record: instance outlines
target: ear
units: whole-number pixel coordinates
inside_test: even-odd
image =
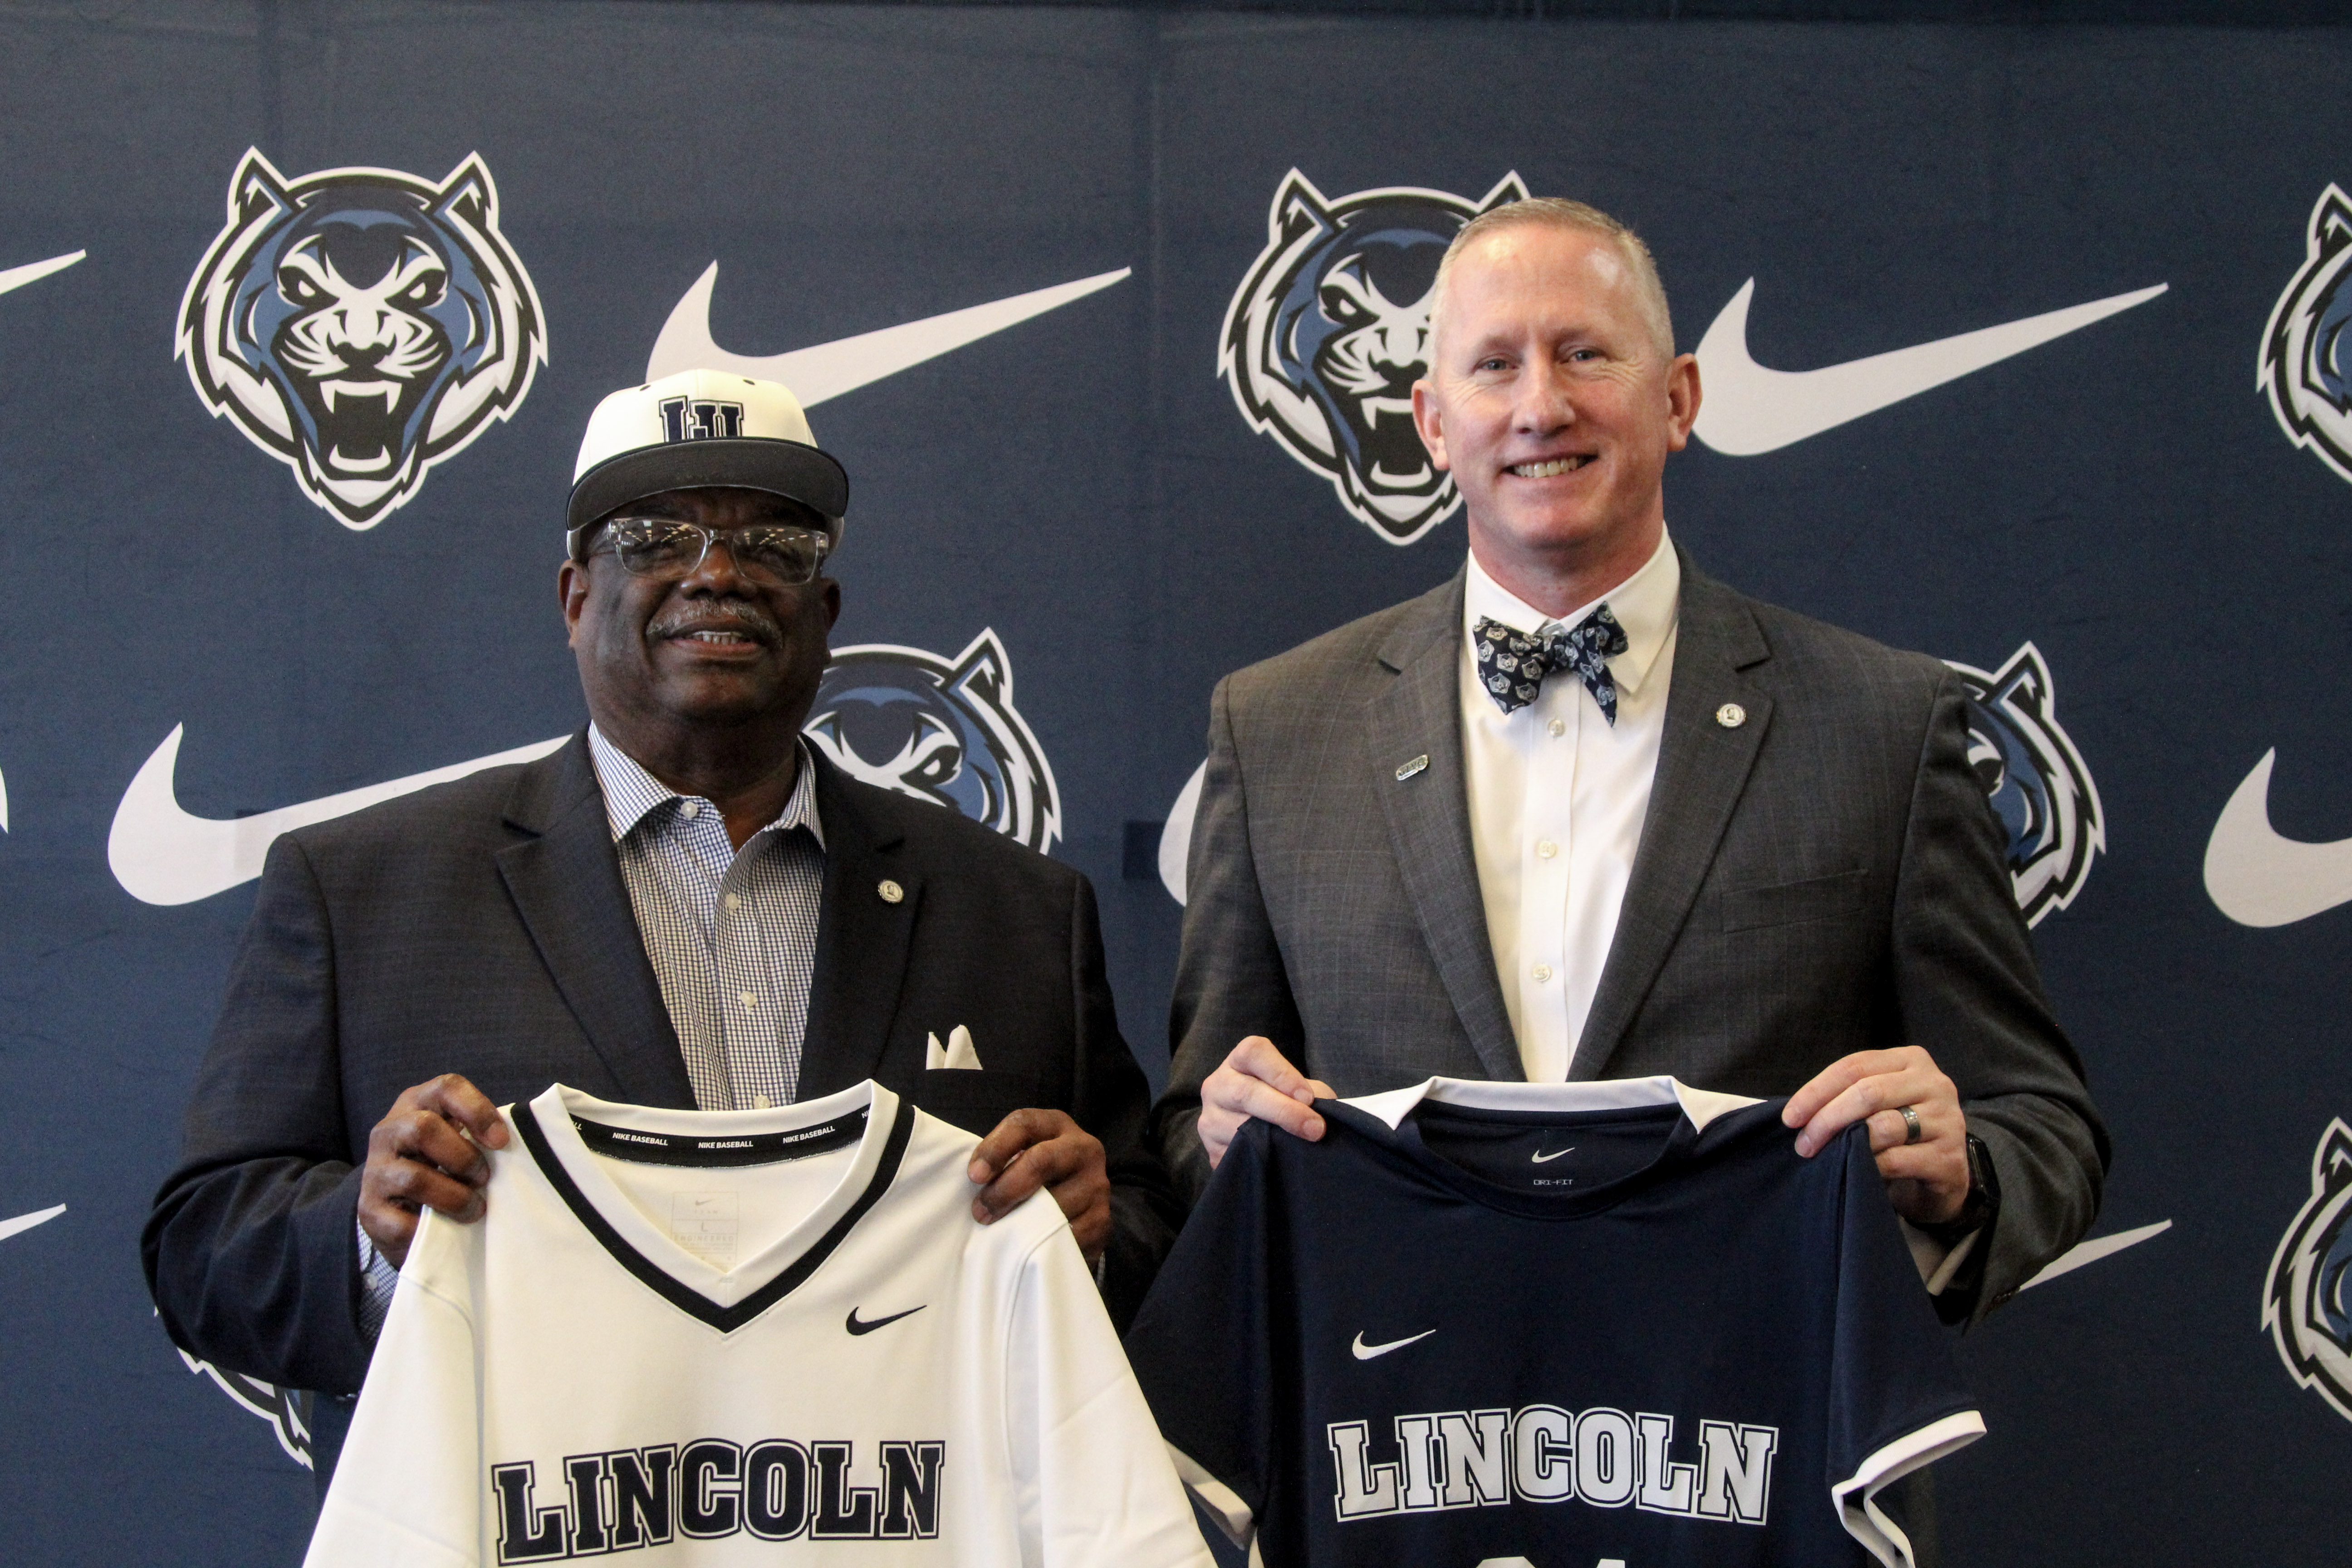
[[[1701,373],[1696,355],[1687,353],[1677,356],[1667,367],[1666,385],[1669,450],[1681,452],[1686,446],[1702,402]]]
[[[558,576],[558,592],[567,632],[567,642],[576,647],[578,625],[590,591],[589,572],[586,563],[566,559],[560,567]]]
[[[1450,468],[1441,416],[1431,381],[1424,378],[1414,381],[1412,389],[1412,416],[1417,431],[1430,455],[1433,467],[1441,471]]]
[[[228,189],[227,214],[231,226],[241,226],[250,224],[264,212],[285,213],[294,205],[284,177],[257,148],[249,147],[232,176]]]

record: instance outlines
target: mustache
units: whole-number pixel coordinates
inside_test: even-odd
[[[653,619],[646,629],[647,640],[665,640],[705,631],[735,631],[772,647],[784,640],[781,624],[765,607],[754,602],[734,599],[701,600],[667,611]]]

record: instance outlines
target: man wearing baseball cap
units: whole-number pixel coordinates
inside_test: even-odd
[[[174,1342],[225,1369],[335,1396],[355,1393],[422,1208],[471,1221],[495,1198],[479,1149],[506,1142],[495,1108],[561,1081],[613,1101],[712,1110],[762,1108],[831,1093],[871,1077],[984,1138],[971,1171],[983,1223],[1045,1188],[1065,1211],[1122,1326],[1171,1238],[1173,1205],[1160,1164],[1142,1142],[1147,1087],[1116,1026],[1091,889],[1082,876],[950,810],[851,780],[802,740],[841,598],[824,564],[842,540],[849,482],[782,385],[697,370],[613,394],[592,415],[574,472],[558,589],[591,722],[546,759],[477,773],[276,841],[188,1114],[183,1163],[161,1189],[143,1239],[150,1287]],[[320,1401],[320,1448],[339,1442],[342,1406]]]

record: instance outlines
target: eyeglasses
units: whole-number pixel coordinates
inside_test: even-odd
[[[813,581],[829,549],[824,534],[803,527],[761,525],[718,531],[689,521],[656,518],[620,518],[607,524],[604,533],[625,569],[634,575],[680,579],[698,568],[714,543],[723,542],[740,573],[771,586],[794,585]]]

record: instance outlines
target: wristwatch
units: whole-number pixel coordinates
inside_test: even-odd
[[[1949,1221],[1916,1227],[1946,1247],[1955,1246],[1969,1235],[1990,1224],[1997,1215],[2000,1201],[1998,1176],[1984,1143],[1971,1133],[1966,1140],[1970,1184],[1958,1213]]]

